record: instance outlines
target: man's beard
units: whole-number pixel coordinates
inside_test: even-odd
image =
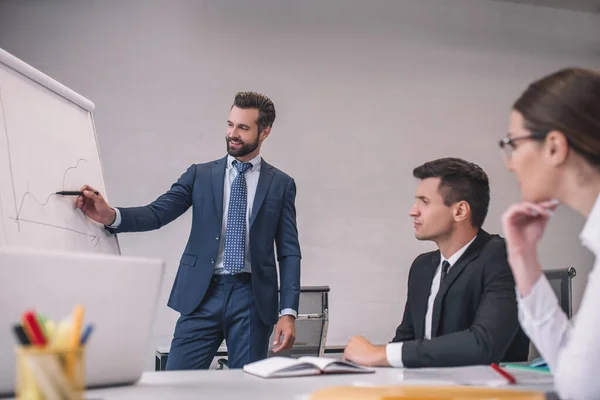
[[[230,139],[226,138],[227,147],[227,151],[230,156],[235,157],[243,157],[251,153],[257,149],[259,145],[259,135],[257,135],[256,140],[251,143],[245,143],[241,140],[237,140],[242,144],[239,148],[234,148],[229,146]]]

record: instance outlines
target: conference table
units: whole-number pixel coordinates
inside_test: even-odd
[[[497,378],[488,366],[433,369],[406,369],[378,368],[371,374],[320,375],[311,377],[299,377],[264,379],[247,374],[240,370],[171,371],[145,372],[136,385],[90,390],[86,394],[86,399],[91,400],[131,399],[160,400],[173,398],[183,400],[190,399],[256,400],[281,399],[308,400],[314,391],[325,388],[344,385],[363,386],[394,385],[404,384],[433,386],[438,385],[448,385],[457,380],[470,381],[469,385],[482,386],[478,380],[486,379],[498,382]],[[536,375],[531,379],[517,370],[515,374],[519,383],[505,387],[510,388],[543,391],[548,399],[558,399],[552,391],[553,386],[551,375],[530,373]]]

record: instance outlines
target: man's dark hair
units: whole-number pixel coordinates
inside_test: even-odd
[[[469,205],[471,209],[471,222],[474,227],[479,228],[483,225],[489,209],[490,195],[489,180],[482,168],[475,164],[458,158],[443,158],[428,162],[414,169],[413,174],[417,179],[437,178],[441,179],[438,190],[444,200],[445,205],[449,206],[460,201],[466,201]]]
[[[273,102],[265,95],[254,92],[238,92],[235,97],[233,106],[243,109],[255,108],[259,110],[259,117],[257,122],[259,134],[267,127],[272,127],[276,116],[275,108]]]

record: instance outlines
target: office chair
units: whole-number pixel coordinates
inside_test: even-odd
[[[576,277],[576,272],[575,268],[571,267],[569,268],[544,271],[544,274],[551,285],[558,299],[560,306],[567,315],[569,319],[572,317],[572,278]]]
[[[558,300],[560,306],[570,320],[572,317],[572,280],[576,275],[576,269],[572,267],[568,268],[542,271],[548,280]],[[532,343],[530,345],[529,360],[538,359],[540,355],[539,352]]]

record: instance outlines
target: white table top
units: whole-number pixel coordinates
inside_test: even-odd
[[[264,379],[246,374],[241,370],[172,371],[145,372],[137,385],[114,388],[91,390],[86,394],[86,399],[92,400],[101,399],[143,399],[147,400],[172,398],[183,399],[217,399],[253,400],[284,399],[305,400],[316,390],[327,387],[343,385],[364,385],[424,384],[437,385],[462,377],[474,376],[497,378],[488,366],[459,368],[407,370],[387,368],[378,368],[374,374],[323,375],[319,376],[270,379]],[[529,389],[547,392],[553,391],[550,375],[538,380],[521,379],[527,384],[510,386],[519,389]],[[519,380],[522,372],[512,371]]]

